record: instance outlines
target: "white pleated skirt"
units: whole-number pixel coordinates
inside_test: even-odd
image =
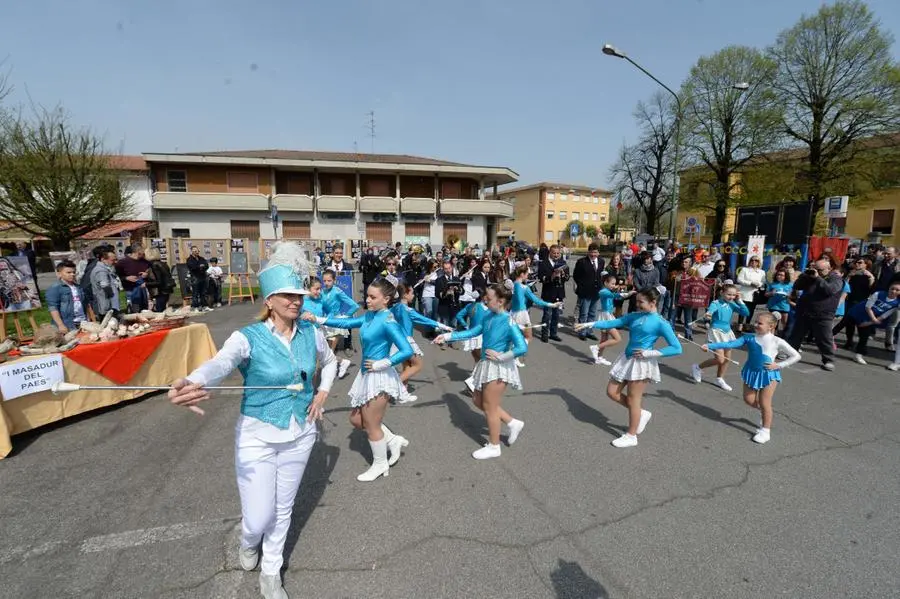
[[[483,336],[479,335],[470,339],[466,339],[463,343],[463,350],[469,352],[482,348],[482,337]]]
[[[407,339],[412,348],[414,356],[424,356],[424,354],[419,346],[412,336],[407,337]],[[392,345],[390,353],[392,356],[399,351],[396,346]]]
[[[736,339],[734,332],[732,330],[724,331],[710,327],[707,332],[707,338],[709,343],[719,343],[732,341]]]
[[[332,339],[340,336],[346,337],[350,334],[348,329],[342,329],[333,327],[323,326],[323,333],[327,339]]]
[[[509,360],[500,361],[484,359],[480,359],[473,372],[472,377],[474,381],[474,386],[476,390],[481,390],[484,385],[492,381],[499,380],[503,381],[516,389],[522,389],[521,381],[517,367],[514,358]]]
[[[511,319],[521,328],[530,327],[532,324],[529,312],[526,308],[526,310],[511,312],[510,315]]]
[[[628,358],[623,352],[613,364],[610,371],[610,378],[619,382],[650,380],[655,383],[659,383],[661,379],[659,367],[656,358]]]
[[[370,371],[364,372],[360,368],[348,394],[351,400],[350,405],[354,408],[361,407],[379,395],[384,394],[394,401],[400,397],[402,387],[402,383],[399,375],[395,369],[390,368],[376,372]]]

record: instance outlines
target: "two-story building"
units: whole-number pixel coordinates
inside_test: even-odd
[[[514,235],[515,239],[536,245],[542,242],[549,244],[569,240],[569,225],[574,221],[580,222],[584,230],[592,225],[599,230],[601,225],[610,222],[611,192],[597,187],[559,183],[543,182],[531,185],[501,189],[489,198],[513,204],[513,217],[501,220],[498,235],[505,238]]]
[[[414,156],[301,151],[265,150],[166,154],[144,153],[153,185],[153,205],[161,237],[297,239],[365,239],[378,243],[402,241],[442,245],[450,235],[483,247],[496,241],[498,219],[512,217],[514,208],[509,201],[485,198],[485,189],[516,181],[519,176],[509,168],[471,165]],[[273,226],[272,213],[277,212],[277,228]]]

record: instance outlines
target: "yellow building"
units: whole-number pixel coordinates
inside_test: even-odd
[[[846,183],[847,189],[834,195],[849,195],[847,217],[828,219],[820,211],[815,233],[843,236],[853,240],[879,241],[886,245],[900,245],[900,134],[875,137],[860,141],[861,148],[857,170],[852,171],[856,178]],[[748,164],[743,173],[735,173],[732,193],[737,205],[741,205],[740,197],[751,188],[755,197],[746,200],[745,206],[753,206],[803,202],[798,185],[803,183],[794,165],[803,158],[802,152],[792,150],[760,157]],[[695,207],[701,203],[710,203],[709,190],[703,183],[709,173],[705,169],[694,167],[683,171],[680,184],[681,202],[676,231],[679,242],[688,242],[688,222],[697,222],[700,232],[691,236],[694,243],[706,244],[711,242],[714,219],[713,211]],[[735,234],[737,222],[737,207],[728,208],[723,234],[723,242]],[[865,170],[873,171],[861,176],[856,174]],[[765,169],[753,167],[761,164],[767,165]]]
[[[565,242],[570,244],[569,225],[575,220],[582,224],[580,240],[584,240],[583,235],[588,226],[593,226],[600,230],[601,226],[610,222],[611,192],[601,188],[559,183],[542,182],[531,185],[498,190],[496,197],[488,194],[487,198],[507,202],[513,205],[513,217],[498,221],[498,237],[510,237],[533,244]]]

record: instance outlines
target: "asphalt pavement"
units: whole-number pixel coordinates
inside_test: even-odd
[[[697,348],[685,345],[685,355],[663,361],[663,379],[644,399],[654,415],[637,448],[620,450],[609,445],[626,424],[626,411],[603,396],[609,369],[591,364],[587,344],[562,331],[564,343],[533,342],[522,374],[525,390],[508,393],[504,407],[527,424],[518,442],[498,459],[478,463],[469,456],[486,438],[484,419],[463,393],[462,381],[472,368],[471,357],[459,350],[442,350],[420,339],[427,363],[414,382],[418,403],[389,409],[386,422],[411,443],[388,477],[369,484],[355,481],[371,457],[364,435],[349,426],[347,393],[358,367],[334,387],[321,440],[315,448],[298,497],[288,541],[285,586],[293,598],[618,598],[897,597],[900,586],[900,375],[883,369],[889,357],[875,345],[869,366],[857,365],[841,350],[835,373],[820,371],[816,351],[807,347],[802,362],[787,372],[775,398],[776,416],[769,444],[751,443],[757,416],[740,400],[738,366],[726,376],[736,390],[730,393],[689,379],[689,364],[701,356]],[[233,442],[239,395],[222,393],[206,404],[204,418],[172,406],[158,395],[72,419],[13,438],[14,454],[0,462],[0,598],[256,598],[258,573],[243,573],[236,562],[240,509],[233,471]],[[198,319],[210,325],[217,343],[253,316],[259,304],[220,309]]]

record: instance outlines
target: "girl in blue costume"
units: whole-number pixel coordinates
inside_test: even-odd
[[[366,304],[368,311],[359,317],[341,318],[330,317],[324,318],[305,313],[302,319],[342,329],[359,328],[362,347],[363,364],[349,392],[351,403],[350,423],[357,429],[364,429],[367,433],[373,456],[373,463],[367,471],[356,478],[360,481],[370,482],[389,474],[389,468],[399,460],[402,448],[408,446],[408,440],[394,433],[382,422],[390,399],[397,400],[401,395],[403,385],[394,367],[406,361],[413,356],[413,349],[389,309],[396,295],[396,288],[385,278],[372,283],[367,290]],[[397,353],[391,354],[392,346],[397,347]],[[391,455],[390,462],[387,457],[389,450]]]
[[[351,316],[359,309],[359,305],[339,287],[335,284],[336,276],[334,270],[325,270],[322,274],[323,288],[321,292],[321,296],[324,307],[325,316],[335,316],[344,315]],[[331,348],[335,351],[340,338],[349,336],[349,330],[332,327],[325,327],[324,332]],[[349,359],[344,358],[340,362],[338,370],[338,378],[344,378],[351,363]]]
[[[413,324],[451,332],[452,328],[424,316],[408,305],[413,302],[415,296],[413,287],[402,284],[396,287],[400,301],[392,306],[390,310],[396,321],[405,335],[413,351],[413,356],[404,363],[400,376],[403,386],[401,397],[397,399],[397,404],[410,403],[416,401],[417,397],[409,393],[408,386],[409,379],[421,370],[423,353],[413,336]]]
[[[765,295],[768,297],[767,304],[767,308],[779,322],[776,328],[776,333],[783,331],[787,326],[788,319],[791,309],[791,302],[790,297],[793,290],[793,282],[790,281],[790,277],[788,271],[784,269],[779,269],[774,272],[771,283],[767,286]]]
[[[512,294],[502,283],[489,286],[486,295],[486,301],[489,312],[473,329],[440,335],[433,342],[440,344],[453,341],[470,339],[482,335],[482,354],[473,374],[475,405],[485,413],[489,434],[489,443],[472,453],[472,457],[480,460],[493,458],[501,456],[500,439],[501,423],[506,423],[509,429],[508,444],[514,444],[525,425],[523,421],[514,418],[501,407],[502,398],[508,384],[521,390],[521,383],[515,359],[527,353],[527,346],[521,330],[512,320],[506,310]]]
[[[598,294],[600,302],[600,309],[597,320],[606,321],[615,319],[614,312],[614,304],[616,300],[629,298],[637,292],[633,291],[624,293],[615,291],[618,286],[618,277],[614,274],[606,274],[601,279],[602,287]],[[602,356],[604,349],[617,344],[622,340],[616,328],[603,331],[600,336],[600,343],[589,348],[597,365],[611,366],[612,362]]]
[[[481,301],[472,302],[460,310],[455,317],[455,322],[465,329],[472,329],[480,324],[489,311],[485,302],[486,298],[486,292]],[[481,352],[483,337],[481,334],[464,341],[463,349],[470,352],[475,362],[476,367],[481,359]],[[474,394],[475,390],[474,383],[474,369],[473,374],[465,380],[465,384],[469,391]]]
[[[756,322],[754,335],[744,335],[739,339],[727,342],[711,343],[701,346],[705,351],[745,347],[749,354],[741,372],[744,385],[743,393],[744,401],[750,406],[759,410],[761,414],[761,426],[754,435],[753,441],[757,443],[767,443],[770,439],[770,432],[773,416],[772,402],[775,390],[781,380],[780,370],[798,362],[801,356],[788,342],[774,335],[778,321],[773,314],[767,312],[759,315]],[[781,361],[775,361],[780,352],[788,357]]]
[[[266,306],[260,320],[232,334],[216,355],[185,378],[173,383],[169,396],[173,403],[203,413],[196,404],[210,397],[204,387],[218,385],[236,368],[240,369],[246,386],[303,384],[301,391],[245,389],[236,426],[235,466],[243,519],[238,561],[244,570],[253,570],[260,561],[260,544],[262,551],[260,586],[265,599],[285,599],[280,573],[283,562],[283,550],[290,525],[292,511],[304,471],[317,436],[316,420],[322,418],[324,404],[335,376],[337,362],[320,329],[298,319],[307,291],[304,284],[309,275],[309,266],[303,249],[292,243],[275,244],[268,266],[257,275]],[[317,367],[321,367],[320,385],[314,397],[312,383]]]
[[[637,312],[631,312],[617,319],[576,324],[576,330],[592,327],[601,330],[625,327],[629,329],[629,340],[624,352],[614,363],[610,371],[610,380],[607,387],[607,395],[614,401],[629,409],[629,431],[611,442],[616,448],[635,447],[638,443],[637,435],[643,432],[652,415],[650,411],[641,408],[642,397],[648,383],[661,381],[657,358],[682,354],[682,348],[670,324],[656,312],[660,293],[655,287],[639,291],[636,296]],[[663,338],[668,345],[660,350],[654,349],[654,345],[659,338]]]
[[[750,311],[739,297],[737,285],[726,285],[721,288],[719,298],[711,303],[706,313],[705,318],[709,323],[707,335],[709,343],[727,343],[736,339],[731,326],[732,317],[735,313],[746,318],[749,317]],[[717,372],[716,384],[725,391],[731,391],[732,387],[724,379],[731,356],[731,349],[725,349],[716,352],[714,357],[699,364],[692,364],[692,377],[697,384],[702,383],[702,369],[716,366]]]
[[[513,292],[510,310],[511,319],[523,330],[526,344],[530,343],[533,335],[531,321],[527,302],[542,308],[562,308],[562,302],[550,303],[538,298],[525,283],[529,273],[529,268],[523,265],[516,268],[513,273]],[[523,361],[517,359],[516,364],[519,368],[525,366]]]

